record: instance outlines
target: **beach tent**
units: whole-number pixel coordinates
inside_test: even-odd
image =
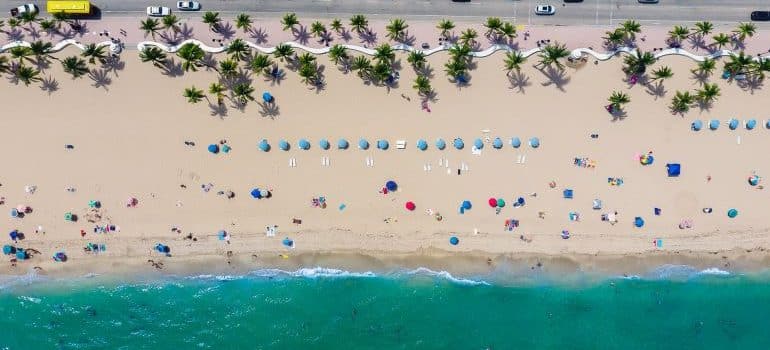
[[[497,206],[497,199],[493,197],[490,197],[488,200],[488,202],[489,206],[494,208],[495,207]]]
[[[444,150],[446,146],[446,142],[442,139],[440,138],[436,140],[435,144],[436,148],[440,150]]]
[[[497,149],[501,149],[503,146],[503,141],[498,137],[494,139],[492,143],[493,147],[493,148]]]
[[[540,146],[540,142],[539,138],[535,137],[532,137],[529,141],[529,143],[530,147],[534,148],[538,148]]]
[[[720,124],[719,120],[715,119],[712,119],[709,123],[709,128],[712,130],[716,130],[718,129]]]
[[[572,199],[574,194],[572,189],[565,189],[563,192],[563,197],[566,199]]]
[[[349,146],[349,144],[347,140],[345,139],[339,139],[338,142],[337,147],[338,145],[338,149],[346,150]]]
[[[25,260],[29,257],[27,252],[23,249],[19,248],[20,249],[17,249],[15,254],[17,260]]]
[[[738,215],[738,211],[736,209],[732,208],[728,210],[727,215],[730,218],[734,218]]]
[[[266,139],[262,139],[258,145],[259,149],[264,152],[268,152],[270,149],[271,148],[267,140]]]
[[[405,207],[407,210],[412,211],[416,209],[416,206],[414,202],[410,201],[408,201],[407,203],[406,201]]]
[[[700,120],[694,120],[691,125],[691,129],[694,131],[699,131],[701,130],[703,126],[703,122]]]
[[[456,138],[453,143],[455,148],[459,150],[462,150],[464,147],[464,143],[462,139],[460,138]]]
[[[283,139],[279,141],[279,149],[280,149],[284,151],[288,151],[290,148],[290,143]]]
[[[66,262],[67,260],[67,256],[64,252],[60,251],[58,252],[56,252],[53,256],[53,260],[59,262]]]
[[[282,242],[283,245],[289,248],[293,248],[294,244],[293,240],[291,240],[291,239],[287,237],[283,239]]]
[[[16,250],[15,247],[14,247],[10,245],[4,245],[3,248],[3,253],[4,255],[8,255],[15,254]]]
[[[387,190],[392,192],[397,190],[398,187],[396,182],[391,180],[390,180],[386,182],[385,186]]]
[[[521,141],[519,137],[513,137],[510,142],[513,148],[519,148],[521,145]]]
[[[729,129],[731,130],[735,130],[739,125],[739,120],[733,118],[729,120],[728,125]]]
[[[666,165],[666,166],[669,178],[670,177],[677,177],[680,175],[681,167],[679,163],[670,163]]]
[[[504,207],[506,203],[505,203],[504,199],[500,198],[499,197],[496,201],[496,206],[500,208]]]
[[[450,236],[449,243],[452,245],[457,245],[459,244],[459,240],[456,236],[452,236],[451,238]]]
[[[756,119],[750,119],[746,122],[745,126],[747,130],[752,130],[756,127],[756,123],[757,123]]]
[[[250,193],[253,198],[257,199],[261,199],[262,197],[259,188],[254,188]]]
[[[377,141],[377,148],[381,150],[387,150],[389,147],[389,142],[386,140],[382,139]]]
[[[470,201],[466,200],[462,202],[461,206],[464,210],[468,210],[472,208],[472,205]]]
[[[368,141],[362,138],[361,138],[358,143],[358,145],[359,149],[363,150],[367,150],[369,147],[370,146]]]
[[[319,142],[319,147],[324,150],[328,150],[330,148],[330,144],[328,140],[324,139],[321,139]]]
[[[416,145],[419,150],[424,151],[427,149],[428,145],[426,141],[422,139],[421,139],[417,141]]]
[[[757,186],[759,183],[761,179],[759,176],[755,175],[751,175],[748,179],[749,184],[752,186]]]
[[[305,139],[300,139],[298,143],[298,147],[303,150],[307,150],[310,149],[311,145],[309,141]]]
[[[216,144],[210,144],[207,148],[207,149],[210,153],[215,154],[219,153],[219,146]]]
[[[474,147],[477,149],[483,149],[484,145],[482,140],[479,138],[478,138],[474,140]]]
[[[644,222],[643,218],[639,217],[635,217],[634,222],[634,226],[638,228],[639,228],[643,227],[645,222]]]
[[[272,103],[274,100],[274,98],[269,92],[265,91],[262,96],[264,102],[267,103]]]

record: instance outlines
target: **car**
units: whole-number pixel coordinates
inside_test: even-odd
[[[750,19],[753,21],[770,21],[770,11],[753,11],[752,13],[751,11]]]
[[[198,11],[202,8],[201,7],[200,3],[196,1],[177,1],[177,9],[181,11]]]
[[[584,1],[582,0],[563,0],[565,4],[566,3],[579,3]]]
[[[26,13],[31,13],[36,14],[39,12],[39,8],[34,4],[26,4],[10,9],[10,13],[12,17],[19,17]]]
[[[171,14],[171,12],[170,8],[166,7],[156,6],[150,6],[149,8],[148,6],[146,12],[148,16],[155,17],[162,17],[167,16]]]
[[[659,2],[659,0],[638,0],[638,3],[649,4],[655,4]]]
[[[556,11],[554,6],[548,5],[537,5],[535,9],[535,14],[540,15],[551,15],[555,14]]]

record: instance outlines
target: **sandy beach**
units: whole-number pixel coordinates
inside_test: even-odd
[[[748,90],[714,75],[709,79],[721,88],[721,95],[710,110],[695,108],[680,117],[668,109],[673,92],[700,87],[690,72],[696,63],[684,57],[665,57],[651,67],[669,66],[675,75],[663,83],[665,94],[658,97],[641,84],[630,86],[622,80],[622,58],[567,69],[555,78],[534,67],[536,56],[526,62],[517,83],[505,75],[502,52],[474,61],[468,86],[459,87],[447,80],[442,68],[448,55],[442,52],[428,57],[436,98],[425,112],[412,85],[416,75],[400,52],[400,82],[391,88],[366,84],[353,73],[344,73],[324,56],[317,57],[327,84],[322,90],[307,87],[291,69],[278,84],[256,75],[251,78],[257,99],[267,90],[276,98],[275,109],[268,114],[254,101],[241,110],[228,105],[225,115],[212,114],[211,97],[197,104],[188,104],[181,92],[190,85],[204,89],[218,77],[205,69],[172,77],[139,60],[137,50],[129,45],[120,57],[124,63],[99,84],[88,78],[72,80],[55,60],[42,76],[56,78],[56,92],[5,82],[7,92],[0,95],[5,132],[0,144],[6,152],[0,181],[5,213],[20,204],[32,208],[22,219],[6,216],[1,222],[4,231],[19,230],[25,237],[14,245],[41,252],[25,262],[0,264],[0,274],[25,274],[37,266],[52,274],[108,273],[119,271],[153,271],[147,260],[162,262],[165,271],[248,269],[259,266],[353,265],[357,269],[428,265],[446,270],[487,269],[492,263],[545,261],[568,268],[598,269],[621,273],[657,264],[678,262],[732,268],[759,268],[767,266],[770,224],[764,211],[770,201],[766,189],[748,184],[748,176],[769,174],[770,163],[760,152],[770,147],[764,105],[769,96],[766,87]],[[579,28],[560,39],[553,28],[533,28],[527,47],[543,36],[577,47],[599,46],[604,28]],[[627,92],[631,99],[624,118],[615,119],[603,109],[612,90]],[[761,32],[748,42],[747,52],[763,52],[770,33]],[[657,47],[666,28],[645,28],[647,48]],[[691,131],[694,119],[723,121],[718,130]],[[756,129],[727,129],[727,119],[758,120]],[[87,222],[90,200],[99,200],[101,221]],[[223,140],[233,149],[228,153],[210,154],[206,148]],[[265,45],[286,40],[274,20],[264,26],[276,33]],[[273,197],[258,200],[249,195],[253,188],[269,189]],[[666,163],[681,163],[681,176],[667,177]],[[498,213],[486,203],[490,196],[508,202]],[[107,250],[97,254],[84,252],[87,243],[105,244]],[[486,141],[480,154],[472,154],[471,145],[476,137]],[[398,182],[397,192],[379,193],[387,180]],[[654,164],[641,166],[638,156],[652,151]],[[152,251],[158,242],[170,246],[169,257]],[[96,226],[115,225],[119,232],[94,233]],[[50,260],[57,250],[68,254],[66,264]],[[75,56],[81,51],[71,46],[53,57]],[[589,158],[596,167],[575,166],[574,158]],[[600,219],[602,214],[618,212],[616,225]],[[300,150],[296,143],[304,137],[313,144],[309,150]],[[317,147],[320,139],[328,139],[333,146],[328,152]],[[335,149],[340,137],[351,142],[349,150]],[[312,198],[325,197],[327,208],[313,207]],[[415,33],[428,32],[435,24],[416,24]],[[375,149],[378,139],[389,140],[390,150]],[[466,142],[463,151],[450,146],[458,136]],[[256,147],[265,138],[273,149],[264,153]],[[433,145],[440,137],[451,144],[443,151]],[[493,149],[491,141],[499,136],[505,143],[501,150]],[[472,201],[472,209],[459,213],[458,208],[464,200]],[[507,219],[519,220],[512,232],[503,228]],[[372,145],[368,151],[356,148],[361,137]],[[277,149],[281,139],[291,142],[289,152]],[[517,136],[525,143],[516,149],[507,142]],[[415,148],[419,138],[429,143],[426,152]],[[623,178],[622,186],[610,186],[607,178]],[[133,29],[126,43],[143,40]],[[542,142],[537,149],[526,144],[534,136]],[[76,222],[64,221],[67,211],[79,216]],[[269,238],[264,231],[276,224],[278,233]],[[602,199],[603,209],[593,210],[593,199]],[[291,250],[281,243],[287,236],[295,242]],[[519,196],[527,202],[520,208],[511,205]],[[633,226],[636,216],[645,219],[643,228]],[[397,139],[407,141],[406,149],[395,149]],[[575,191],[572,199],[562,198],[565,188]],[[217,239],[220,229],[228,232],[228,240]],[[234,199],[216,193],[220,191],[234,191]],[[128,198],[138,199],[135,208],[125,205]],[[734,219],[726,215],[730,208],[740,212]],[[404,208],[409,200],[417,206],[412,212]],[[459,245],[449,245],[451,235],[459,238]],[[570,231],[570,239],[562,239],[562,230]],[[426,210],[443,215],[440,222]],[[691,222],[690,228],[678,228],[683,221]],[[577,221],[570,220],[571,211],[580,215]],[[25,192],[25,186],[35,186],[34,193]]]

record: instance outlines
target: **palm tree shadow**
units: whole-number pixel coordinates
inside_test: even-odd
[[[224,24],[219,24],[217,32],[222,38],[223,39],[227,40],[232,39],[236,32],[231,23],[229,22],[225,22]]]
[[[307,44],[310,38],[310,34],[307,30],[307,26],[300,25],[298,29],[294,31],[293,30],[294,40],[297,42],[304,45]]]
[[[211,53],[206,53],[201,61],[207,71],[210,71],[214,69],[211,67],[216,67],[217,63],[216,59],[214,57]]]
[[[710,101],[706,101],[700,100],[696,102],[699,109],[701,112],[706,111],[710,111],[710,110],[713,106],[713,102]]]
[[[17,27],[5,32],[7,40],[8,41],[19,41],[23,40],[24,36],[24,34],[21,29]]]
[[[709,76],[706,72],[692,72],[692,77],[695,81],[701,85],[705,84],[708,80]]]
[[[343,28],[340,33],[338,33],[341,39],[346,42],[349,42],[352,38],[351,32],[346,28]]]
[[[57,80],[53,77],[51,76],[47,76],[49,77],[46,77],[41,80],[40,89],[46,92],[50,95],[55,92],[59,90],[59,84]]]
[[[423,96],[421,100],[422,104],[429,102],[435,103],[439,101],[437,92],[436,91],[432,89],[430,92],[424,95]]]
[[[89,71],[89,76],[93,81],[92,87],[93,86],[96,88],[104,88],[105,90],[109,90],[109,86],[112,81],[107,70],[105,69],[93,69]]]
[[[269,73],[265,78],[265,81],[270,82],[271,86],[280,85],[281,81],[285,79],[286,77],[286,73],[283,69],[279,68],[277,64],[274,64],[271,69]]]
[[[267,43],[268,34],[266,30],[262,28],[251,28],[249,32],[249,36],[253,39],[256,44],[262,44]]]
[[[738,39],[734,39],[733,41],[732,39],[733,50],[745,50],[746,46],[744,41]]]
[[[51,64],[49,60],[45,58],[40,58],[42,59],[35,60],[34,64],[37,69],[41,71],[44,71],[50,68]]]
[[[422,67],[416,70],[416,74],[417,73],[430,79],[432,79],[435,77],[435,73],[433,67],[429,65],[431,64],[425,63]]]
[[[32,27],[30,28],[25,28],[29,33],[29,34],[33,39],[37,39],[41,37],[40,31],[36,27]]]
[[[404,38],[399,42],[402,44],[408,45],[410,46],[414,46],[416,39],[415,35],[409,33],[405,33]]]
[[[509,89],[516,90],[520,93],[525,94],[525,89],[532,85],[528,76],[519,71],[516,71],[509,75],[508,78],[510,85]]]
[[[173,58],[169,58],[171,59],[166,60],[164,65],[161,66],[162,74],[163,74],[169,77],[175,77],[183,75],[184,72],[181,63],[177,63]]]
[[[219,116],[221,120],[222,119],[226,116],[228,111],[227,107],[224,103],[220,104],[217,104],[209,103],[209,107],[211,112],[211,116]]]
[[[178,32],[182,40],[187,40],[193,38],[193,27],[189,26],[187,23],[183,23],[180,28]]]
[[[75,34],[81,37],[89,33],[88,24],[77,19],[70,24],[71,29],[73,30]]]
[[[647,93],[655,97],[654,99],[657,100],[658,98],[662,98],[665,97],[667,91],[664,85],[660,82],[653,84],[647,84],[645,85]]]
[[[706,42],[703,36],[697,35],[690,37],[688,41],[693,49],[701,49],[708,50],[708,47]]]
[[[556,87],[559,91],[566,92],[564,86],[568,84],[572,79],[566,75],[565,69],[561,68],[556,68],[549,66],[539,70],[548,80],[547,82],[541,83],[543,87],[552,85]]]
[[[260,110],[259,112],[261,116],[266,117],[273,119],[280,115],[280,107],[275,103],[268,103],[262,102],[264,103],[256,103],[260,106]]]
[[[756,90],[760,90],[763,85],[763,79],[758,76],[753,75],[748,77],[744,80],[737,81],[737,85],[742,89],[749,92],[753,95]]]
[[[611,121],[614,122],[620,121],[624,120],[628,116],[626,111],[622,109],[618,109],[610,113],[612,117]]]
[[[377,40],[377,33],[372,31],[368,29],[366,29],[358,34],[360,40],[364,43],[368,45],[372,45],[376,44]]]
[[[119,76],[118,71],[122,71],[125,67],[125,62],[121,60],[119,56],[109,56],[101,66],[106,69],[107,73],[108,72],[114,73],[117,78]]]

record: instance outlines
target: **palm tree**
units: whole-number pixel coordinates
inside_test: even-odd
[[[236,38],[229,44],[226,50],[227,54],[232,55],[230,57],[236,61],[241,61],[250,56],[251,52],[251,48],[244,40],[240,38]]]
[[[407,62],[411,64],[414,69],[417,70],[421,69],[425,66],[426,60],[426,55],[421,51],[413,51],[408,54],[407,58]]]
[[[627,104],[631,102],[629,95],[625,93],[617,91],[613,91],[608,100],[613,111],[617,111],[622,110],[623,105]]]
[[[652,71],[652,76],[654,77],[650,80],[653,81],[658,81],[659,84],[662,84],[663,81],[672,77],[673,77],[673,72],[668,66],[664,66],[659,68]]]
[[[246,83],[241,83],[233,86],[232,90],[233,96],[241,105],[245,106],[248,101],[254,101],[253,94],[255,90],[250,84]]]
[[[706,77],[710,76],[713,72],[716,67],[716,60],[707,58],[703,61],[698,63],[697,68],[696,68],[690,71],[694,74],[700,74],[705,76]]]
[[[159,48],[154,46],[149,46],[151,47],[146,47],[140,51],[139,56],[142,62],[152,62],[153,65],[159,68],[164,68],[167,62],[166,55],[164,51]]]
[[[522,64],[527,60],[521,53],[516,51],[507,52],[504,61],[504,68],[509,76],[514,70],[519,72]]]
[[[360,14],[356,14],[351,17],[350,21],[350,25],[352,29],[358,33],[365,29],[368,29],[368,20],[364,15]]]
[[[373,56],[374,59],[380,62],[384,62],[391,63],[395,60],[395,53],[392,47],[389,44],[385,43],[375,48],[375,52]]]
[[[326,34],[327,30],[325,26],[320,21],[316,21],[311,24],[310,31],[313,34],[317,37],[322,37],[322,35]]]
[[[278,44],[275,48],[273,55],[277,58],[282,62],[285,60],[291,59],[289,58],[294,55],[294,51],[292,47],[286,44]]]
[[[627,20],[621,23],[621,28],[622,32],[626,38],[631,40],[635,40],[637,34],[641,33],[641,24],[633,20]]]
[[[31,67],[20,65],[15,72],[15,77],[21,82],[25,84],[25,86],[29,86],[31,83],[43,80],[39,77],[40,71]]]
[[[369,59],[362,55],[360,56],[356,56],[353,60],[351,64],[351,70],[358,71],[358,75],[363,78],[368,75],[371,69],[371,63]]]
[[[58,27],[62,24],[60,23],[71,23],[71,16],[63,11],[61,11],[57,12],[51,13],[52,19],[56,24],[58,29]]]
[[[603,37],[606,43],[612,46],[617,46],[623,43],[625,39],[625,34],[623,30],[624,29],[619,28],[612,31],[607,31],[605,37]]]
[[[177,52],[177,56],[182,60],[182,68],[186,71],[197,71],[198,67],[202,66],[202,60],[205,55],[204,51],[197,45],[192,43],[187,43],[181,46]]]
[[[343,30],[344,27],[340,19],[336,18],[331,21],[330,26],[332,29],[333,30],[338,33]]]
[[[392,69],[390,64],[382,61],[377,61],[371,69],[370,74],[373,79],[377,82],[383,81],[389,78],[392,73]]]
[[[402,41],[405,36],[406,30],[409,27],[403,19],[398,18],[392,19],[386,27],[387,32],[386,36],[392,40],[398,42]]]
[[[687,38],[690,32],[688,28],[687,27],[676,25],[678,26],[674,26],[672,30],[668,32],[669,38],[669,40],[676,43],[680,43],[683,40]]]
[[[764,58],[762,58],[752,64],[752,71],[757,74],[762,81],[765,77],[765,72],[770,72],[770,59]]]
[[[8,18],[8,23],[9,27],[13,29],[21,25],[21,23],[19,19],[15,18],[10,18],[9,20]]]
[[[556,42],[554,44],[550,44],[544,47],[539,55],[540,59],[538,64],[543,68],[550,65],[555,64],[557,68],[562,69],[563,65],[560,60],[569,56],[569,52],[564,44]]]
[[[444,65],[445,69],[444,70],[448,77],[455,80],[465,75],[467,71],[467,67],[466,63],[461,61],[455,60],[451,60]]]
[[[502,26],[502,21],[497,17],[488,17],[485,24],[484,25],[487,29],[485,36],[489,37],[493,34],[497,34],[501,28]]]
[[[220,107],[223,103],[225,88],[221,83],[213,82],[215,83],[211,83],[208,90],[209,94],[213,95],[217,98],[217,102]]]
[[[87,44],[81,54],[84,57],[89,57],[88,62],[91,64],[95,64],[96,60],[102,63],[104,63],[107,56],[105,52],[105,46],[98,46],[94,43],[91,44]]]
[[[730,41],[730,37],[727,35],[723,33],[719,33],[719,34],[713,36],[712,38],[715,42],[711,44],[714,46],[718,46],[716,47],[721,50],[723,46],[727,45]]]
[[[145,38],[149,33],[151,35],[153,39],[155,39],[155,35],[159,32],[160,28],[160,25],[158,20],[153,18],[149,18],[141,21],[139,29],[140,28],[143,32],[144,30],[144,34]]]
[[[743,74],[748,73],[749,68],[752,64],[753,60],[750,56],[745,55],[744,51],[740,51],[738,55],[732,54],[730,56],[730,61],[724,63],[724,67],[725,71],[729,72],[732,77],[734,77],[739,74]]]
[[[471,51],[472,51],[470,47],[466,45],[455,45],[450,47],[448,51],[453,60],[460,61],[464,63],[468,62],[471,56],[470,55]]]
[[[688,91],[677,91],[672,99],[672,104],[671,102],[670,109],[675,113],[684,113],[689,111],[690,107],[695,101],[695,97]]]
[[[466,45],[471,46],[475,44],[475,40],[477,37],[477,32],[472,28],[467,28],[466,30],[461,32],[460,38],[460,42],[464,45]]]
[[[694,24],[694,28],[691,34],[692,35],[696,35],[702,38],[703,37],[710,34],[713,30],[714,29],[714,25],[710,22],[704,21],[700,21],[702,22],[697,22]]]
[[[504,22],[500,28],[499,30],[499,34],[509,39],[512,39],[516,37],[516,29],[515,27],[512,23],[508,22]]]
[[[231,59],[225,59],[219,62],[219,67],[218,71],[221,76],[228,79],[232,78],[236,76],[238,71],[238,63]]]
[[[341,60],[342,62],[347,61],[348,57],[349,58],[345,47],[341,45],[338,44],[331,47],[328,54],[330,59],[335,63],[333,64],[339,64]]]
[[[186,100],[190,103],[194,104],[200,102],[205,96],[203,91],[199,89],[195,88],[195,86],[190,86],[192,87],[186,88],[184,89],[183,96],[188,99]]]
[[[700,103],[708,105],[712,103],[721,95],[719,87],[714,83],[705,83],[702,88],[696,91],[696,98]]]
[[[418,94],[425,96],[430,94],[432,92],[432,88],[431,86],[430,81],[426,76],[422,75],[417,75],[417,76],[414,81],[413,87],[416,91],[417,89]]]
[[[625,67],[623,67],[623,71],[627,74],[643,74],[646,70],[647,67],[655,62],[655,58],[653,54],[649,52],[643,52],[637,49],[634,55],[629,55],[624,58]]]
[[[450,20],[446,19],[441,19],[437,25],[437,29],[441,30],[440,34],[444,39],[448,40],[450,31],[455,28],[455,24]]]
[[[31,54],[35,56],[38,63],[47,62],[47,58],[56,58],[49,55],[50,51],[53,46],[50,42],[45,42],[38,40],[29,44],[31,45],[29,46]]]
[[[311,84],[315,83],[318,75],[317,68],[314,63],[306,63],[301,65],[298,71],[298,75],[300,76],[301,80],[304,84]]]
[[[740,41],[744,41],[747,37],[753,37],[753,36],[756,32],[756,25],[752,23],[740,23],[737,28],[733,32],[737,34]]]
[[[29,24],[30,28],[31,30],[32,28],[32,23],[36,23],[38,19],[37,16],[37,12],[24,12],[19,18],[23,24]]]
[[[316,57],[308,52],[305,52],[298,56],[297,62],[298,61],[299,66],[310,64],[314,64],[316,61]]]
[[[57,32],[57,29],[56,22],[52,20],[46,19],[44,19],[39,22],[40,29],[46,33],[50,33]],[[0,24],[0,28],[2,28],[2,24]]]
[[[179,25],[180,19],[175,15],[171,14],[171,15],[164,16],[162,19],[163,27],[165,29],[170,29],[175,32],[179,32]]]
[[[268,69],[273,63],[268,55],[262,54],[258,54],[254,56],[250,63],[250,67],[253,72],[257,73],[262,72],[266,74],[268,73]]]
[[[63,59],[61,62],[64,72],[68,73],[72,75],[73,79],[78,78],[89,73],[89,70],[87,66],[85,61],[76,56],[71,56]]]
[[[32,52],[29,47],[21,46],[15,46],[8,51],[10,54],[12,59],[17,59],[20,65],[21,64],[22,64],[25,59],[30,61],[31,62],[33,61],[28,57],[32,55]]]
[[[249,15],[244,13],[239,13],[241,14],[238,14],[235,20],[235,24],[236,28],[240,29],[245,33],[249,31],[251,29],[253,21]]]
[[[215,32],[219,30],[219,25],[223,19],[219,18],[219,13],[217,12],[206,11],[208,12],[205,12],[202,18],[203,23],[207,24],[209,27],[209,29]]]
[[[285,13],[281,20],[281,24],[283,25],[283,30],[285,31],[291,29],[293,33],[294,30],[295,32],[295,26],[299,24],[299,21],[296,14],[294,13]]]

